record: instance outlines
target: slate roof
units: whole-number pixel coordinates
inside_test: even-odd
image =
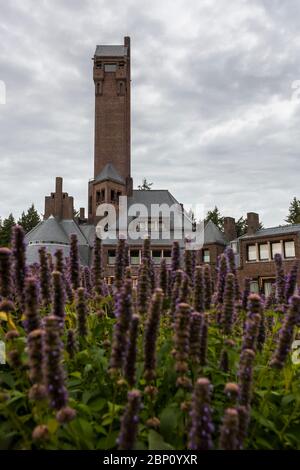
[[[95,56],[100,57],[122,57],[127,55],[127,47],[122,45],[97,45],[96,47]]]
[[[205,226],[204,231],[204,244],[208,244],[215,243],[226,245],[227,243],[224,235],[216,225],[210,220],[209,220]]]
[[[109,180],[114,181],[120,184],[125,184],[125,180],[120,176],[112,163],[107,163],[103,169],[98,175],[95,179],[95,181],[99,182]]]
[[[237,239],[242,239],[255,238],[268,236],[272,236],[290,234],[300,232],[300,224],[294,224],[292,225],[280,226],[260,229],[253,234],[250,235],[248,234],[243,235]]]
[[[41,222],[29,232],[26,236],[26,242],[49,242],[61,244],[69,244],[69,239],[67,235],[61,226],[57,219],[52,216]]]

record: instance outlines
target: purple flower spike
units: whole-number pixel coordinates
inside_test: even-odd
[[[133,390],[128,392],[127,399],[127,404],[123,415],[121,420],[121,424],[120,433],[117,442],[119,450],[132,450],[134,447],[136,437],[138,428],[138,416],[141,406],[141,393],[137,390]]]
[[[212,435],[214,428],[212,421],[211,402],[211,385],[208,379],[204,378],[199,378],[196,382],[192,398],[191,413],[190,411],[191,421],[191,425],[188,442],[188,449],[193,450],[209,450],[213,448]]]

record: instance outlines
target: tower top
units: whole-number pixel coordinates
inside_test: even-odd
[[[125,38],[124,36],[124,45],[97,45],[96,48],[94,57],[96,58],[105,57],[120,57],[129,56],[130,54],[130,37],[126,36]]]

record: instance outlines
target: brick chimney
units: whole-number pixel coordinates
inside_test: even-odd
[[[79,215],[80,220],[84,220],[85,218],[85,208],[82,208],[81,206],[80,211],[80,217]]]
[[[48,219],[51,215],[59,219],[73,219],[73,213],[74,209],[73,197],[69,196],[67,192],[63,192],[63,177],[57,177],[55,181],[55,192],[52,192],[50,196],[45,196],[45,204],[44,219]]]
[[[236,238],[237,238],[237,232],[236,228],[235,219],[231,217],[224,217],[224,234],[227,241],[228,243]]]
[[[256,233],[259,228],[259,216],[258,214],[253,212],[249,212],[248,214],[247,212],[247,233],[248,235],[252,235]]]

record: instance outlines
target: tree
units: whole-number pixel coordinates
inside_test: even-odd
[[[205,224],[209,221],[211,220],[220,230],[223,230],[224,221],[224,217],[222,217],[216,205],[215,207],[212,211],[208,211],[206,216],[205,219]]]
[[[12,232],[12,228],[15,224],[15,220],[12,214],[11,214],[7,217],[9,218],[4,219],[0,227],[0,246],[10,246]]]
[[[290,204],[289,209],[289,213],[285,221],[286,222],[290,224],[293,224],[300,223],[300,200],[299,200],[295,197],[294,197]]]
[[[151,190],[151,188],[153,184],[152,182],[148,182],[146,178],[143,178],[142,185],[138,185],[138,189],[141,190]]]
[[[37,211],[34,206],[34,204],[33,203],[29,209],[28,209],[26,214],[23,210],[21,217],[18,221],[18,224],[22,226],[25,232],[26,233],[27,233],[35,227],[40,221],[40,217]]]
[[[239,237],[243,235],[247,232],[247,220],[242,216],[236,221],[236,225],[237,237]]]

